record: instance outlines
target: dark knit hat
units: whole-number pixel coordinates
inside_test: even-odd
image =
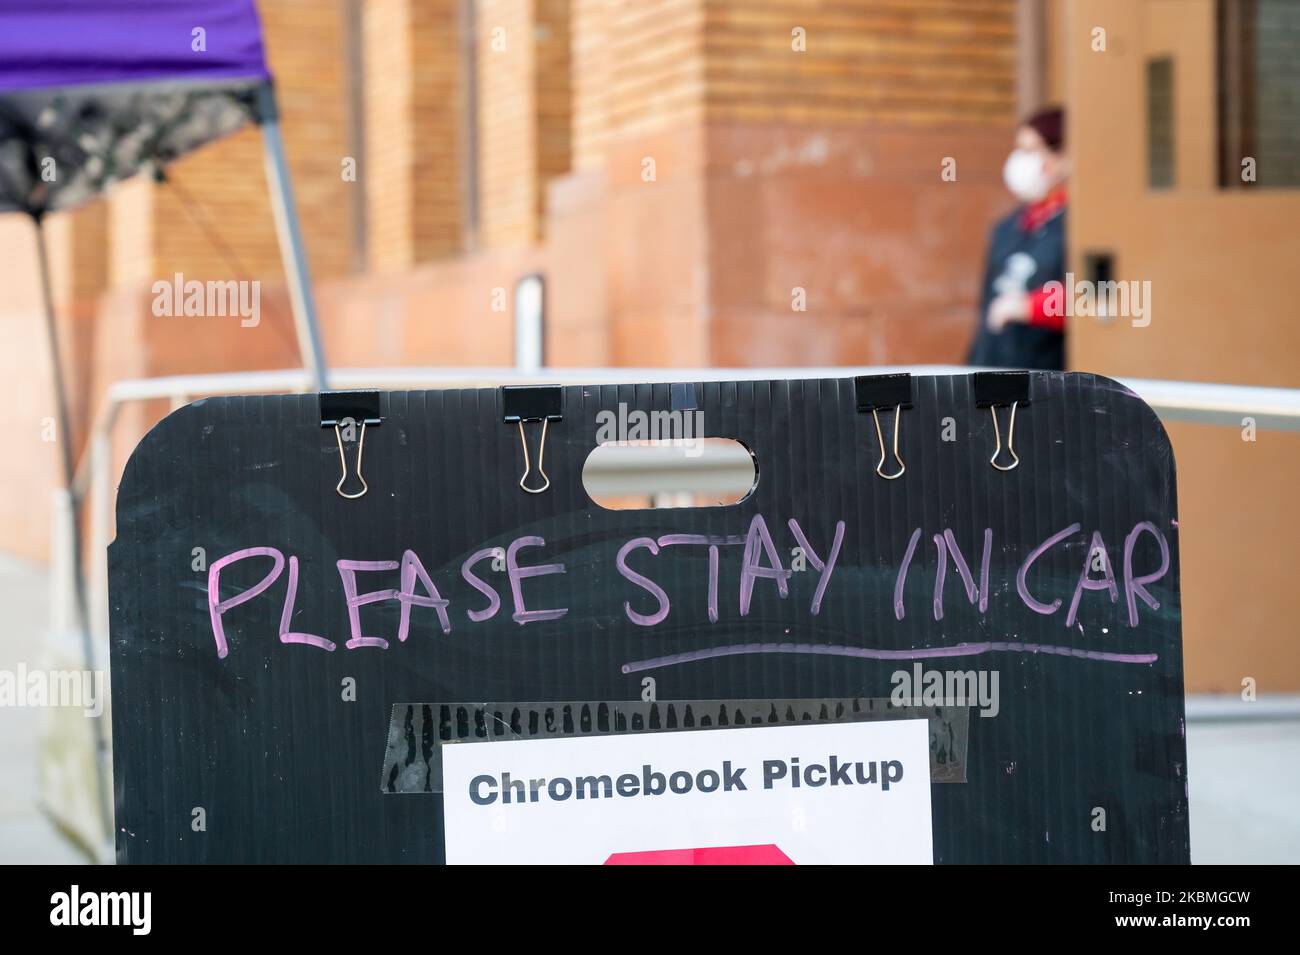
[[[1023,125],[1033,129],[1040,135],[1048,147],[1055,152],[1061,152],[1065,144],[1065,116],[1064,109],[1059,107],[1051,107],[1040,110],[1029,117],[1024,121]]]

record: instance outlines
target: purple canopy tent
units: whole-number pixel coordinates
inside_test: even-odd
[[[158,171],[168,162],[251,121],[261,125],[266,149],[267,169],[303,361],[323,388],[325,370],[270,77],[265,61],[259,23],[252,0],[0,0],[0,211],[26,211],[38,224],[45,213],[86,202],[111,184],[147,169]]]
[[[85,203],[114,183],[146,170],[160,174],[166,163],[254,121],[261,126],[279,239],[289,286],[300,352],[319,389],[325,389],[325,370],[303,244],[298,225],[270,75],[265,62],[260,25],[252,0],[0,0],[0,212],[21,211],[31,216],[36,226],[47,329],[59,417],[62,458],[67,488],[72,492],[75,464],[42,222],[47,213]],[[71,525],[77,611],[88,666],[93,662],[75,495]],[[110,813],[103,765],[106,743],[102,727],[95,720],[100,806]]]

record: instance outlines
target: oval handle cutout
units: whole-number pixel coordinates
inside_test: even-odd
[[[689,439],[666,439],[607,442],[593,449],[585,461],[582,474],[584,489],[593,502],[605,509],[643,509],[665,507],[702,507],[735,505],[749,495],[757,484],[756,462],[749,449],[734,439],[710,437]]]

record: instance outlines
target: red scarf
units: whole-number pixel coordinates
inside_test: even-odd
[[[1036,231],[1062,211],[1067,203],[1067,192],[1065,186],[1061,185],[1039,201],[1026,205],[1020,215],[1019,226],[1022,232],[1030,233]]]

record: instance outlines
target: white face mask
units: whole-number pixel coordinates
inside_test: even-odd
[[[1043,159],[1039,154],[1029,150],[1016,149],[1009,156],[1003,168],[1004,183],[1010,192],[1023,202],[1033,202],[1043,199],[1050,189],[1050,184],[1043,169]]]

